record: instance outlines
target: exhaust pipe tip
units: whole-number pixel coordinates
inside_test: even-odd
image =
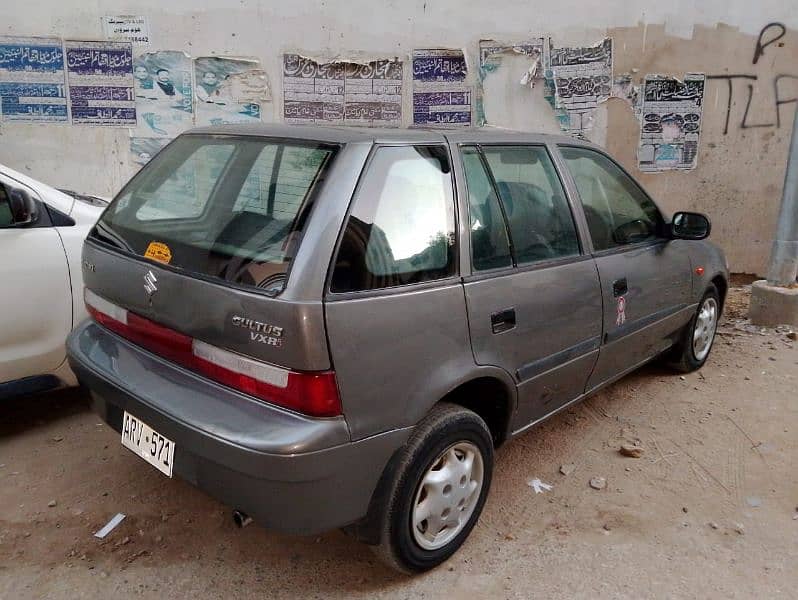
[[[232,514],[233,520],[237,527],[241,528],[245,527],[253,522],[253,520],[250,516],[243,512],[238,510],[234,510]]]

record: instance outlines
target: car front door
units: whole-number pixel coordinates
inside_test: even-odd
[[[0,174],[0,275],[0,372],[0,384],[50,372],[58,367],[65,359],[64,341],[72,326],[72,296],[69,273],[65,252],[58,232],[51,224],[46,207],[33,190]],[[29,197],[36,208],[32,221],[28,223],[20,223],[19,214],[15,215],[11,208],[13,195]]]
[[[655,204],[642,188],[611,159],[599,151],[587,147],[562,146],[560,152],[578,192],[592,241],[593,253],[599,273],[604,301],[604,331],[599,359],[587,385],[588,391],[630,370],[670,347],[676,334],[693,313],[689,301],[691,288],[690,261],[685,241],[667,239],[665,221]]]
[[[593,260],[582,248],[570,205],[546,145],[464,145],[457,147],[461,160],[460,189],[467,189],[471,274],[463,277],[473,352],[477,364],[501,366],[515,379],[518,389],[518,409],[510,424],[516,433],[580,396],[596,360],[601,334],[602,307],[599,281]]]

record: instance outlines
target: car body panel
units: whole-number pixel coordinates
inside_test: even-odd
[[[67,366],[64,341],[71,328],[86,317],[82,296],[82,272],[80,260],[83,242],[88,232],[104,209],[77,201],[73,197],[0,164],[0,181],[9,186],[24,189],[37,201],[69,217],[74,224],[60,226],[49,224],[38,226],[0,229],[0,253],[4,258],[1,271],[7,290],[0,297],[0,330],[4,331],[0,344],[0,381],[7,391],[3,395],[11,395],[16,389],[24,393],[29,386],[25,384],[17,386],[15,382],[22,379],[42,378],[39,383],[50,385],[52,379],[64,385],[74,385],[77,381]]]
[[[547,267],[516,269],[506,274],[466,281],[465,288],[473,352],[477,364],[500,366],[512,374],[518,387],[519,406],[512,423],[519,427],[581,394],[595,363],[601,338],[601,294],[595,266],[588,256],[563,264]],[[516,326],[508,331],[493,333],[490,315],[510,309],[515,311]]]
[[[653,357],[666,350],[673,343],[669,336],[682,327],[690,318],[685,318],[685,308],[691,314],[691,292],[690,263],[685,242],[678,240],[649,243],[595,256],[604,299],[604,344],[588,386],[592,388],[610,378],[630,362],[630,356],[642,360]],[[619,297],[613,292],[614,282],[626,280],[627,291]],[[623,342],[609,344],[617,340]]]
[[[355,299],[351,295],[340,299],[331,294],[326,303],[326,320],[333,365],[335,369],[342,401],[353,439],[359,439],[395,426],[404,427],[417,423],[441,397],[453,388],[453,381],[473,371],[473,359],[469,351],[468,324],[462,287],[456,280],[446,284],[418,289],[400,294],[369,293]]]

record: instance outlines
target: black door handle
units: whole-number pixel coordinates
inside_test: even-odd
[[[514,307],[491,314],[491,320],[492,332],[495,334],[513,329],[516,325],[516,315]]]
[[[614,297],[618,297],[623,295],[628,292],[628,284],[626,278],[622,278],[614,281],[613,284],[613,293]]]

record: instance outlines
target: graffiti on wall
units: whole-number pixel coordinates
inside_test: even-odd
[[[777,73],[768,81],[763,81],[756,73],[714,74],[707,75],[707,81],[725,82],[726,100],[723,134],[727,135],[732,125],[731,117],[734,105],[745,105],[740,120],[735,124],[739,129],[768,128],[781,128],[783,117],[783,107],[798,102],[798,74]],[[780,48],[784,44],[781,40],[786,34],[786,28],[782,23],[772,22],[762,28],[755,43],[752,65],[756,65],[765,54],[766,49],[775,44]],[[768,114],[755,114],[751,107],[756,90],[763,85],[771,87],[773,102]],[[789,89],[793,89],[792,96]]]

